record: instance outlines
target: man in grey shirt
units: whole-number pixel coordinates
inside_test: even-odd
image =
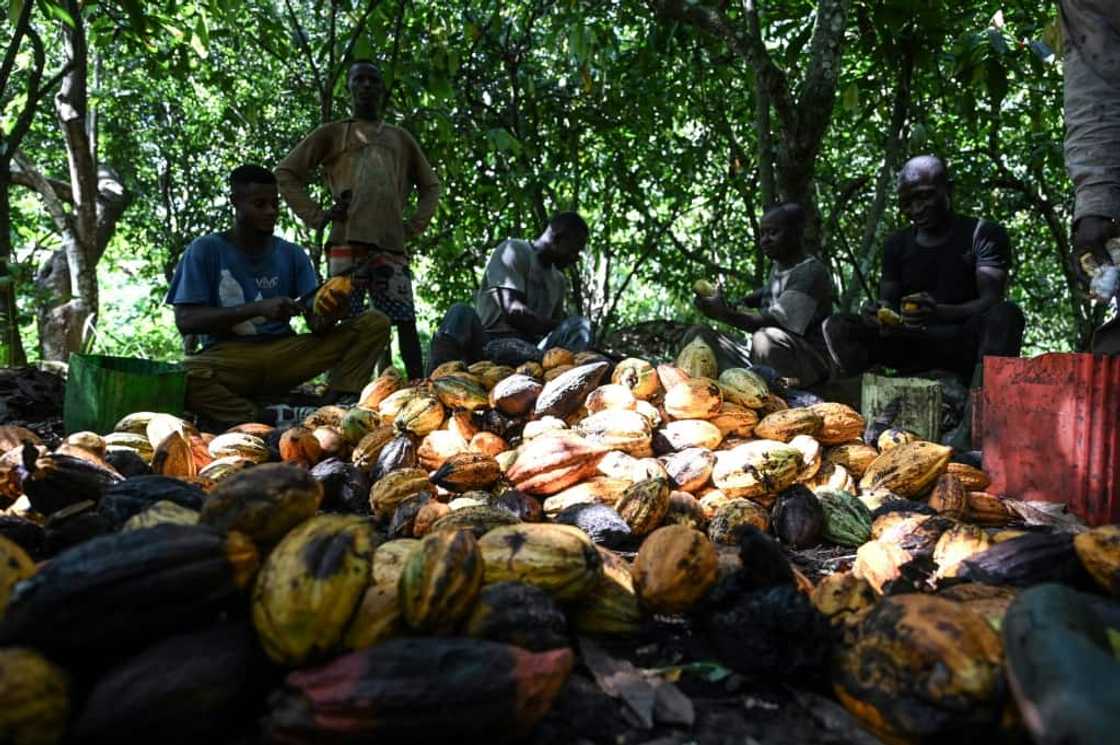
[[[752,334],[750,343],[701,327],[695,327],[686,335],[682,345],[699,335],[715,350],[721,368],[765,366],[802,386],[811,386],[829,378],[830,367],[820,325],[831,311],[833,300],[832,285],[827,268],[819,259],[805,253],[802,244],[805,221],[804,211],[798,204],[788,203],[770,209],[764,214],[760,224],[759,247],[775,264],[767,285],[730,304],[720,293],[710,297],[696,296],[695,305],[706,316]]]
[[[499,244],[489,258],[473,307],[465,303],[457,303],[450,308],[432,339],[428,371],[447,361],[460,360],[470,363],[483,359],[487,343],[499,339],[517,339],[540,350],[561,346],[571,351],[585,351],[591,342],[591,324],[582,317],[566,315],[565,300],[569,287],[564,270],[576,263],[587,242],[589,231],[585,221],[575,212],[562,212],[553,217],[545,231],[536,240],[508,239]]]
[[[1105,248],[1106,241],[1120,234],[1120,61],[1120,4],[1113,0],[1061,0],[1060,9],[1064,41],[1064,111],[1066,128],[1065,155],[1067,169],[1076,189],[1074,221],[1074,271],[1084,271],[1084,258],[1089,257],[1099,266],[1111,262]],[[1120,320],[1114,318],[1097,332],[1093,342],[1093,353],[1120,354]]]

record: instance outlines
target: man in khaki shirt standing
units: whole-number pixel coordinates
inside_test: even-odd
[[[353,117],[321,126],[299,143],[275,169],[281,194],[295,213],[309,226],[319,229],[330,223],[328,262],[329,274],[333,276],[368,260],[371,277],[370,296],[374,307],[387,315],[397,329],[400,351],[410,378],[420,378],[423,373],[422,353],[416,327],[411,274],[406,242],[418,236],[428,225],[439,199],[440,182],[414,138],[406,130],[384,123],[382,115],[387,91],[379,68],[370,61],[357,60],[349,68],[348,86],[352,99]],[[323,209],[308,193],[308,184],[320,167],[335,201],[331,209]],[[404,211],[413,187],[418,191],[418,203],[410,219],[404,220]],[[358,306],[352,310],[360,311],[362,299],[356,294]]]

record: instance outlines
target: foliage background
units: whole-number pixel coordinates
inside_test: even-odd
[[[690,286],[696,277],[718,277],[732,295],[758,285],[767,270],[753,240],[762,206],[756,72],[719,39],[650,2],[553,0],[249,0],[86,4],[79,17],[90,39],[90,107],[97,117],[95,148],[100,161],[116,169],[132,197],[97,268],[101,291],[93,349],[168,360],[179,356],[180,342],[163,299],[171,271],[190,240],[227,224],[224,174],[244,161],[273,165],[315,125],[346,113],[345,58],[373,57],[382,64],[392,92],[388,120],[413,132],[444,181],[444,197],[428,232],[414,246],[422,330],[429,331],[449,303],[470,297],[490,249],[504,237],[535,235],[553,210],[578,209],[592,225],[591,247],[576,277],[573,301],[602,332],[652,318],[692,318]],[[1084,298],[1072,290],[1062,255],[1073,195],[1062,164],[1061,73],[1052,4],[1015,1],[851,0],[842,31],[844,50],[834,96],[811,187],[821,218],[820,252],[835,270],[838,291],[851,308],[866,297],[856,266],[874,287],[883,239],[901,223],[888,176],[904,157],[924,152],[944,154],[953,169],[958,210],[1001,220],[1011,232],[1015,253],[1011,294],[1028,312],[1028,353],[1082,348],[1093,314]],[[37,356],[36,309],[50,300],[34,280],[40,264],[61,240],[35,191],[12,186],[12,259],[23,347]],[[804,77],[818,4],[800,0],[759,1],[765,47],[795,88]],[[66,154],[48,104],[20,148],[48,177],[66,178]],[[59,15],[41,1],[31,17],[47,44],[47,69],[60,68]],[[21,49],[14,78],[3,94],[0,128],[9,128],[22,104],[20,84],[33,60]],[[314,234],[285,213],[281,232],[309,246]],[[733,25],[748,20],[730,3],[690,3],[715,7]],[[898,153],[891,153],[892,114],[898,111]]]

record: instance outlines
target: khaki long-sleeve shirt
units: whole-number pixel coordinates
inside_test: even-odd
[[[440,181],[413,137],[403,129],[380,122],[349,119],[320,126],[296,146],[278,165],[275,172],[280,193],[299,218],[311,227],[319,227],[326,217],[326,211],[310,196],[307,187],[316,169],[321,168],[335,200],[346,190],[352,191],[346,221],[332,224],[329,239],[333,243],[359,242],[373,244],[387,251],[407,253],[405,242],[421,233],[427,226],[436,208],[441,188]],[[410,192],[415,185],[419,193],[416,209],[406,222],[403,216]]]
[[[1066,128],[1065,157],[1067,168],[1076,188],[1075,220],[1088,214],[1120,220],[1120,4],[1114,0],[1060,0],[1064,42],[1064,103]]]

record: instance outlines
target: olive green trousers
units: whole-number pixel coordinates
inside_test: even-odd
[[[195,413],[215,421],[230,424],[259,421],[262,407],[259,401],[271,395],[283,394],[329,369],[328,389],[344,393],[359,393],[372,377],[375,364],[388,343],[390,328],[389,319],[378,311],[369,311],[339,324],[322,334],[305,334],[257,342],[223,341],[185,359],[183,364],[187,371],[187,408]]]

